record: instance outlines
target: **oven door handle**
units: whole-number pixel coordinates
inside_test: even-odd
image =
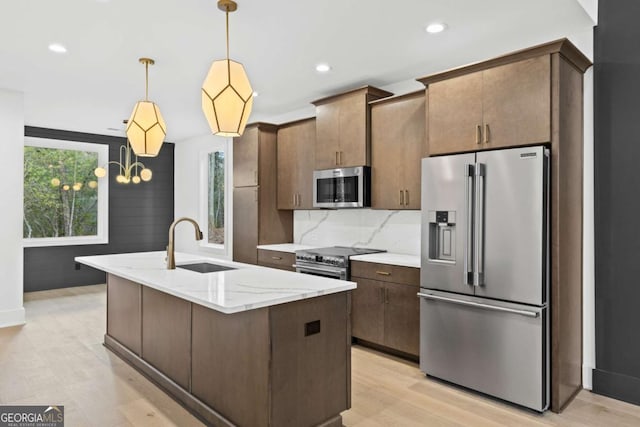
[[[339,274],[343,273],[341,269],[327,268],[321,268],[310,266],[297,264],[293,264],[292,266],[293,268],[311,270],[309,271],[326,272]]]

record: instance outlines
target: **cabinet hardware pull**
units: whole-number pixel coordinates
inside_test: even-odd
[[[408,206],[410,202],[409,201],[409,194],[408,190],[405,190],[405,206]]]
[[[344,153],[341,151],[339,151],[339,165],[342,165],[343,163],[342,154]]]
[[[490,141],[490,131],[489,124],[485,124],[484,141],[484,143],[489,143]]]
[[[385,298],[384,293],[385,289],[381,287],[380,289],[379,287],[380,300],[383,305],[385,302]]]
[[[388,288],[385,288],[385,303],[388,304],[389,302]]]
[[[403,190],[400,190],[400,205],[403,206],[404,204],[404,195]]]
[[[481,125],[477,125],[476,128],[476,144],[481,144],[481,139],[482,127]]]
[[[256,169],[254,172],[254,181],[257,185],[258,181],[258,172]]]
[[[258,202],[258,189],[253,190],[255,191],[255,202]]]
[[[297,206],[297,194],[294,193],[293,196],[293,205],[294,207]]]
[[[376,271],[376,274],[387,276],[390,276],[391,274],[391,273],[384,271]]]
[[[271,258],[275,260],[282,260],[282,257],[276,256],[272,256]]]
[[[299,194],[297,195],[298,199],[298,205],[300,208],[301,204],[301,199],[302,201],[301,197],[301,194]]]
[[[339,165],[338,155],[338,151],[336,151],[335,154],[335,164],[338,165]]]

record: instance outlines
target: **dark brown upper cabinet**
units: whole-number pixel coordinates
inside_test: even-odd
[[[428,129],[430,154],[470,151],[503,147],[527,145],[551,142],[551,60],[549,54],[516,62],[434,83],[429,85],[429,104]]]
[[[319,170],[339,167],[360,166],[370,166],[370,110],[368,102],[393,95],[383,90],[369,86],[312,102],[316,107],[316,146],[315,169]]]
[[[313,209],[313,177],[316,137],[316,118],[312,118],[285,124],[280,126],[277,135],[277,205],[278,209],[292,210],[297,209]]]
[[[276,203],[277,185],[277,149],[276,145],[277,126],[265,123],[255,123],[247,126],[243,135],[233,140],[233,167],[234,177],[233,208],[233,260],[257,265],[258,259],[257,245],[283,243],[291,242],[293,237],[292,212],[277,209]]]
[[[393,210],[408,209],[419,210],[421,206],[420,182],[421,178],[421,159],[426,156],[425,116],[425,91],[404,95],[371,102],[371,130],[372,208]]]

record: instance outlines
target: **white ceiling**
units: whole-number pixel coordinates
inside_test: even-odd
[[[292,111],[308,111],[309,101],[366,84],[385,86],[562,37],[588,33],[593,22],[577,0],[319,0],[239,0],[239,11],[230,15],[231,57],[244,63],[254,88],[261,95],[255,100],[252,120],[277,120]],[[137,58],[147,56],[156,59],[156,65],[150,68],[150,98],[159,104],[168,126],[168,141],[176,141],[209,132],[200,108],[200,87],[212,60],[224,57],[224,14],[217,9],[215,0],[5,0],[0,7],[0,87],[25,92],[25,121],[27,125],[118,135],[123,133],[107,128],[122,128],[121,121],[129,116],[134,103],[144,96],[144,69]],[[429,36],[424,30],[427,23],[444,20],[450,28],[444,33]],[[66,45],[68,54],[54,54],[46,48],[53,41]],[[315,64],[328,62],[334,69],[324,76],[315,72]]]

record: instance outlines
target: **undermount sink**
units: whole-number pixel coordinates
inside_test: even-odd
[[[193,271],[201,273],[208,273],[225,271],[230,270],[235,270],[235,268],[206,262],[201,262],[203,263],[198,263],[181,265],[177,265],[176,267]]]

